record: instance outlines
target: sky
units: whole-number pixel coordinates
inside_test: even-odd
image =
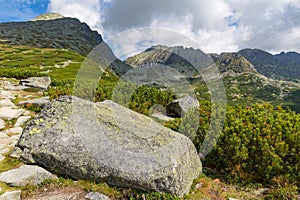
[[[29,20],[40,14],[51,12],[59,13],[67,17],[74,17],[87,24],[93,29],[98,31],[109,44],[114,42],[111,38],[123,36],[123,41],[131,44],[121,51],[129,51],[139,47],[141,44],[148,45],[154,45],[159,42],[169,46],[174,45],[174,40],[170,40],[172,33],[177,33],[193,41],[205,52],[210,53],[231,52],[246,48],[259,48],[274,53],[279,53],[283,51],[295,51],[300,52],[300,0],[183,0],[72,0],[0,0],[0,22],[17,21],[24,21]],[[157,31],[152,31],[152,27],[166,29],[170,31],[168,33]],[[145,31],[138,31],[142,29],[149,30],[146,35]]]

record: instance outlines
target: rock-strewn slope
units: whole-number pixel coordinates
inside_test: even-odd
[[[55,100],[41,112],[39,116],[27,124],[17,145],[22,151],[22,159],[28,163],[36,163],[50,170],[78,179],[86,179],[96,181],[104,181],[115,186],[137,188],[145,190],[153,190],[181,195],[188,193],[194,179],[198,177],[201,171],[201,162],[193,144],[187,137],[163,127],[149,118],[110,101],[95,103],[74,97],[66,96]]]

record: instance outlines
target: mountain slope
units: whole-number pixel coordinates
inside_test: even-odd
[[[83,55],[87,55],[93,48],[103,41],[101,35],[96,32],[91,30],[87,24],[81,23],[78,19],[72,18],[63,18],[59,19],[42,21],[18,22],[0,23],[0,36],[1,40],[5,40],[6,44],[17,45],[23,45],[44,48],[69,49],[79,53]]]
[[[224,84],[226,89],[227,99],[229,104],[235,104],[244,103],[248,104],[256,102],[269,102],[275,105],[293,105],[296,103],[291,101],[295,97],[293,96],[289,98],[293,91],[300,89],[300,84],[293,82],[272,79],[261,74],[255,69],[255,65],[239,53],[223,53],[219,54],[209,54],[222,75]],[[198,54],[203,57],[206,55],[201,51],[190,48],[174,47],[154,46],[141,53],[127,59],[125,62],[129,64],[137,66],[149,63],[160,63],[171,67],[181,73],[190,83],[194,89],[199,99],[210,99],[211,94],[208,90],[205,82],[201,77],[201,71],[200,74],[195,73],[193,66],[184,58],[192,59]],[[259,53],[260,59],[265,58],[264,62],[267,63],[273,60],[273,56],[265,52]],[[175,49],[180,49],[180,55],[185,55],[185,57],[181,57],[173,51]],[[288,101],[285,99],[291,99]]]
[[[257,49],[244,49],[238,52],[240,54],[250,61],[254,65],[258,72],[268,77],[278,79],[300,79],[300,54],[293,52],[284,53],[283,51],[282,53],[275,55],[273,55],[267,52]]]
[[[113,54],[110,48],[103,40],[101,35],[96,31],[92,31],[88,25],[79,21],[78,19],[72,18],[62,18],[63,16],[56,14],[41,15],[34,19],[38,21],[19,22],[0,23],[0,43],[8,45],[21,45],[42,48],[67,49],[74,51],[82,55],[86,56],[96,47],[101,43],[103,48],[101,53],[108,55],[113,55],[113,61],[110,66],[110,69],[117,75],[122,75],[132,68],[131,67],[117,59]],[[52,19],[57,18],[59,19]]]

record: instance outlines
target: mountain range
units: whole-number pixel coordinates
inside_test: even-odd
[[[298,100],[300,96],[300,54],[295,52],[290,52],[273,55],[265,51],[258,49],[244,49],[237,52],[214,54],[206,54],[198,49],[179,47],[168,47],[159,45],[151,47],[140,53],[122,61],[115,57],[115,61],[110,64],[110,71],[118,76],[122,76],[135,67],[146,64],[153,63],[158,63],[162,65],[167,65],[186,77],[189,82],[197,92],[199,99],[210,99],[210,94],[198,68],[197,70],[193,64],[197,62],[202,70],[212,64],[215,64],[222,76],[226,90],[228,102],[232,104],[240,103],[269,102],[275,105],[289,106],[295,111],[300,112],[300,104]],[[113,55],[112,51],[108,45],[104,42],[101,35],[96,31],[91,30],[89,26],[74,18],[65,18],[60,15],[51,14],[40,16],[31,21],[25,22],[18,22],[0,23],[0,43],[4,45],[20,45],[41,48],[68,49],[85,56],[89,55],[90,52],[101,43],[105,45],[106,51]],[[0,66],[3,61],[0,60]]]

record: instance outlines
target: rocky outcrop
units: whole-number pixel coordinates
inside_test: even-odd
[[[188,192],[194,179],[201,173],[201,162],[194,146],[187,137],[163,127],[146,116],[139,114],[110,101],[95,103],[74,97],[65,96],[51,102],[41,113],[38,117],[27,123],[17,145],[22,151],[21,159],[28,163],[34,163],[62,174],[78,179],[84,179],[96,181],[102,181],[117,186],[138,188],[144,190],[152,190],[176,194],[181,196]]]
[[[46,14],[42,14],[38,16],[31,20],[29,21],[40,21],[53,20],[57,19],[66,18],[62,15],[57,13],[48,13]]]
[[[221,53],[220,55],[216,54],[211,54],[211,56],[217,66],[218,66],[220,73],[231,73],[229,72],[238,73],[249,72],[256,73],[256,69],[254,67],[252,63],[251,63],[245,58],[241,55],[237,53]]]

